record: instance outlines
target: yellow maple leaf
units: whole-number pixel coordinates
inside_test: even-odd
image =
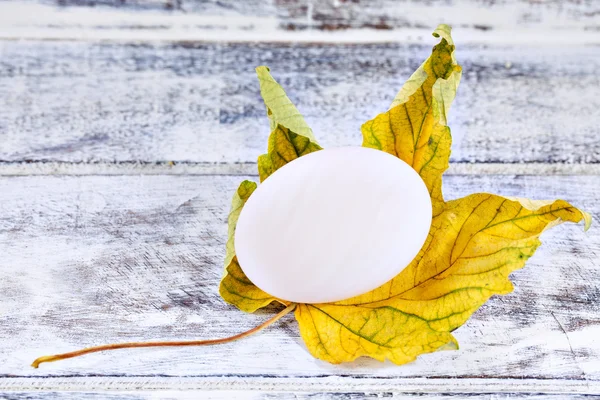
[[[66,353],[38,357],[31,365],[36,368],[41,364],[103,351],[127,348],[216,345],[244,338],[272,324],[294,309],[301,333],[309,351],[316,357],[332,363],[351,361],[362,355],[403,365],[422,354],[444,349],[458,349],[458,344],[451,332],[466,322],[470,315],[494,294],[508,294],[513,288],[508,276],[515,270],[521,268],[541,243],[539,237],[543,231],[562,222],[585,222],[585,230],[591,225],[591,216],[562,200],[538,201],[480,193],[447,202],[442,197],[441,180],[450,156],[451,134],[446,122],[449,108],[455,96],[461,72],[454,56],[454,47],[448,26],[440,25],[432,34],[442,39],[433,49],[432,54],[410,78],[395,98],[390,109],[362,126],[363,146],[372,147],[397,156],[413,167],[425,182],[432,200],[433,216],[429,234],[418,255],[401,273],[385,284],[367,293],[339,302],[323,304],[294,304],[274,297],[255,286],[244,273],[235,254],[235,230],[242,208],[257,187],[256,183],[244,180],[235,193],[228,221],[229,227],[225,261],[225,274],[220,284],[220,294],[228,302],[247,312],[253,312],[273,302],[287,306],[270,319],[245,332],[221,339],[116,343],[90,347]],[[267,153],[258,158],[258,168],[261,182],[283,166],[299,157],[321,149],[306,121],[265,67],[258,67],[257,72],[271,127]]]
[[[316,140],[311,129],[293,103],[287,96],[282,87],[274,80],[266,66],[256,67],[256,71],[260,86],[261,95],[265,104],[270,122],[271,130],[275,130],[278,125],[284,126],[299,135],[306,137],[316,143]]]
[[[299,157],[321,149],[314,139],[310,139],[306,134],[304,127],[310,129],[299,112],[270,74],[268,68],[259,66],[256,70],[261,87],[261,92],[267,106],[267,110],[273,130],[270,134],[267,153],[258,157],[258,169],[261,182],[281,167]],[[277,301],[283,304],[288,304],[288,302],[274,298],[257,287],[246,277],[238,263],[234,249],[234,239],[235,227],[243,206],[257,186],[255,182],[243,181],[233,197],[231,209],[228,219],[228,239],[226,247],[225,274],[221,282],[219,291],[224,300],[236,306],[243,311],[252,312],[269,304],[273,301]],[[298,134],[293,132],[290,127],[303,130],[305,134]],[[270,110],[280,110],[274,113]]]
[[[509,279],[510,273],[522,267],[540,244],[539,236],[545,230],[562,222],[585,222],[585,229],[589,228],[591,216],[562,200],[542,201],[504,197],[492,194],[478,193],[447,202],[442,197],[442,174],[448,167],[451,143],[450,129],[447,125],[447,115],[460,81],[461,69],[454,56],[454,47],[448,26],[440,25],[432,34],[442,39],[433,49],[431,55],[409,79],[397,95],[388,111],[362,125],[363,146],[379,149],[401,158],[417,171],[429,189],[433,206],[433,218],[428,238],[417,256],[406,269],[390,281],[373,291],[340,302],[324,304],[297,304],[295,313],[301,333],[309,351],[316,357],[332,363],[351,361],[363,355],[400,364],[414,360],[418,355],[444,349],[458,349],[458,344],[451,332],[466,322],[471,315],[494,294],[507,294],[514,289]],[[267,153],[257,159],[261,182],[282,166],[301,156],[320,149],[310,129],[296,108],[264,66],[257,70],[272,130]],[[252,312],[274,301],[289,305],[259,289],[246,277],[235,258],[233,236],[239,211],[257,185],[245,180],[235,194],[229,221],[229,236],[226,261],[226,274],[221,283],[220,292],[224,299],[244,311]]]
[[[276,125],[269,138],[268,153],[261,155],[258,159],[258,169],[261,182],[278,169],[288,163],[299,157],[321,149],[320,146],[306,137],[295,133],[289,129],[281,125]]]
[[[440,207],[443,201],[441,188],[442,184],[441,180],[442,174],[448,167],[451,142],[450,130],[446,123],[446,115],[455,96],[461,76],[461,68],[456,62],[454,55],[454,45],[450,35],[450,27],[441,24],[432,35],[443,38],[433,49],[432,54],[408,80],[397,95],[388,111],[363,124],[361,129],[363,136],[363,146],[382,150],[398,157],[410,165],[420,174],[427,186],[431,196],[434,212]]]

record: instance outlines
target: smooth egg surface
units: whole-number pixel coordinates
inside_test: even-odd
[[[241,211],[235,233],[235,249],[240,266],[249,279],[262,290],[275,297],[297,303],[318,303],[340,301],[368,292],[387,282],[403,270],[419,252],[428,235],[432,216],[432,205],[427,188],[419,175],[406,163],[393,155],[377,150],[361,147],[342,147],[317,151],[290,162],[271,175],[254,191]]]

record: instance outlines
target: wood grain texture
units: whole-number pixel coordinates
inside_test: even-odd
[[[584,399],[600,394],[600,234],[565,224],[543,235],[544,244],[523,270],[513,274],[515,293],[492,299],[455,333],[461,345],[460,351],[431,354],[403,367],[364,359],[337,367],[314,359],[306,352],[291,316],[244,342],[208,348],[146,349],[92,355],[32,369],[28,365],[36,356],[108,342],[153,339],[192,339],[228,336],[249,329],[270,316],[276,307],[248,316],[224,304],[217,291],[224,248],[228,203],[234,189],[243,178],[257,179],[255,160],[265,150],[268,126],[253,70],[257,65],[268,64],[326,147],[361,144],[359,125],[385,109],[406,78],[427,57],[434,42],[429,33],[439,21],[452,24],[464,75],[449,123],[456,141],[444,192],[451,199],[477,190],[538,198],[564,198],[600,217],[600,117],[599,82],[600,6],[596,1],[470,0],[395,1],[229,0],[0,0],[0,296],[0,399],[198,399],[358,399],[378,397],[436,399]]]
[[[360,125],[386,109],[403,82],[430,52],[430,46],[396,44],[340,45],[189,43],[148,44],[144,45],[76,42],[0,41],[0,115],[0,161],[129,162],[254,163],[267,145],[268,125],[254,72],[254,66],[267,64],[287,90],[324,147],[361,144]],[[535,47],[527,46],[495,47],[467,46],[459,48],[458,57],[464,68],[463,80],[449,120],[455,140],[452,162],[517,163],[598,163],[600,159],[600,129],[597,123],[600,117],[599,77],[600,53],[587,47]]]
[[[108,342],[153,339],[182,339],[223,337],[248,329],[266,318],[272,310],[249,315],[227,306],[216,292],[222,270],[228,201],[241,176],[125,176],[45,177],[0,177],[0,292],[2,296],[0,319],[0,390],[90,390],[178,390],[191,389],[339,391],[360,387],[363,392],[392,391],[442,393],[597,393],[600,389],[598,289],[600,236],[594,228],[584,235],[580,226],[564,225],[542,235],[543,245],[525,269],[512,275],[517,289],[512,295],[492,298],[468,323],[455,332],[462,350],[431,354],[403,367],[362,359],[354,363],[335,366],[313,359],[303,347],[295,322],[289,317],[260,334],[237,343],[205,348],[124,350],[29,368],[29,364],[36,356]],[[477,190],[540,198],[564,198],[600,217],[600,177],[450,176],[445,183],[446,198],[454,198]]]
[[[201,393],[186,391],[172,391],[150,392],[139,391],[119,392],[48,392],[40,391],[18,392],[0,392],[0,400],[20,400],[25,399],[29,400],[46,399],[69,400],[157,400],[161,399],[168,400],[196,400],[200,398],[204,400],[274,400],[343,400],[396,399],[417,398],[421,400],[439,399],[456,400],[494,400],[501,399],[505,400],[518,399],[530,400],[565,399],[565,395],[559,395],[511,393],[504,393],[500,395],[492,394],[432,394],[391,392],[378,393],[357,391],[353,392],[339,393],[324,392],[318,393],[296,392],[274,392],[232,391],[225,390],[221,391],[209,391]],[[595,395],[569,395],[568,398],[574,400],[593,399]]]
[[[248,0],[242,2],[233,0],[50,0],[38,0],[33,3],[50,5],[54,4],[63,9],[88,7],[130,10],[139,12],[149,10],[160,12],[166,15],[182,12],[215,16],[276,16],[280,21],[282,28],[298,30],[309,27],[325,30],[357,28],[372,28],[384,30],[428,25],[431,19],[441,19],[444,23],[453,16],[460,17],[463,24],[472,23],[477,29],[485,31],[504,24],[560,28],[593,29],[598,22],[598,5],[591,1],[566,1],[506,0],[502,1],[484,0],[409,1],[403,0],[340,1],[330,0],[315,1],[309,0],[276,0],[272,1]]]
[[[141,40],[186,38],[191,40],[280,41],[395,41],[399,38],[422,41],[438,23],[448,23],[461,30],[457,38],[479,42],[513,42],[532,41],[550,43],[557,41],[566,42],[599,42],[600,16],[598,4],[594,1],[528,0],[436,0],[432,1],[396,0],[347,1],[333,0],[214,1],[196,0],[71,0],[41,1],[26,2],[3,1],[0,6],[0,38],[25,38],[118,39],[134,37]],[[548,33],[560,31],[562,35],[550,39]]]
[[[30,400],[45,399],[72,400],[104,399],[109,400],[144,400],[148,399],[155,400],[161,399],[168,400],[180,399],[185,400],[196,400],[200,398],[204,400],[274,400],[341,400],[398,399],[417,398],[423,400],[437,399],[458,400],[496,400],[500,399],[507,400],[515,399],[534,400],[561,400],[567,398],[563,395],[553,395],[510,393],[504,393],[500,395],[492,394],[416,394],[396,392],[374,393],[357,392],[337,393],[326,392],[318,393],[294,392],[279,392],[265,393],[246,391],[223,391],[203,392],[201,395],[197,392],[169,391],[148,393],[150,392],[138,392],[121,393],[99,392],[28,392],[0,393],[0,399],[7,400],[17,400],[26,399]],[[568,399],[576,400],[593,399],[595,395],[569,395]]]

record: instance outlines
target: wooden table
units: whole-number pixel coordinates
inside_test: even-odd
[[[594,226],[586,235],[580,226],[564,225],[542,235],[544,244],[524,269],[513,274],[514,294],[493,298],[455,333],[462,349],[422,356],[412,364],[401,366],[364,359],[345,365],[329,365],[308,355],[291,315],[263,332],[240,342],[206,348],[146,349],[102,353],[34,368],[28,366],[36,356],[114,341],[195,339],[229,336],[256,325],[271,315],[271,310],[246,315],[223,302],[218,293],[226,235],[226,219],[233,190],[242,179],[256,179],[256,158],[266,147],[268,126],[253,70],[256,65],[269,65],[326,147],[361,144],[359,125],[385,109],[406,78],[427,56],[434,41],[429,32],[440,22],[452,23],[464,74],[450,122],[455,139],[452,163],[443,185],[447,199],[481,190],[537,198],[564,198],[600,218],[600,5],[596,2],[521,1],[373,2],[287,0],[281,1],[104,0],[0,1],[0,398],[119,399],[180,398],[236,398],[353,399],[393,396],[431,399],[581,398],[600,393],[600,233]]]

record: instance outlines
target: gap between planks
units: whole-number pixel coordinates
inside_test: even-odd
[[[59,175],[87,176],[98,175],[257,175],[257,163],[237,162],[210,163],[186,162],[96,162],[87,163],[66,162],[0,162],[0,176],[30,176]],[[538,175],[542,176],[557,175],[600,175],[600,164],[592,163],[570,164],[550,163],[451,163],[447,175]]]
[[[392,391],[398,393],[412,393],[416,394],[431,393],[523,393],[566,394],[600,394],[600,382],[587,380],[547,379],[530,379],[472,378],[461,379],[451,378],[396,378],[386,379],[363,377],[333,376],[281,377],[241,376],[177,377],[140,377],[43,377],[21,378],[0,378],[0,390],[73,391],[100,390],[120,391],[139,390],[157,391],[168,390],[250,390],[273,391],[330,392],[347,391],[351,389],[369,392]]]
[[[100,29],[66,28],[59,30],[51,28],[0,28],[0,40],[11,41],[54,41],[134,43],[138,44],[168,42],[227,43],[293,43],[316,44],[386,44],[390,43],[429,44],[433,28],[427,29],[408,28],[401,30],[384,31],[362,28],[345,31],[295,31],[289,32],[276,29],[255,31],[228,28],[223,31],[202,30],[190,31],[174,28],[164,31],[151,28],[135,30],[113,28],[105,30]],[[478,45],[546,47],[559,46],[600,46],[600,35],[595,32],[567,32],[557,36],[551,31],[537,31],[521,30],[516,33],[512,31],[502,31],[476,36],[471,29],[466,32],[453,32],[453,37],[457,43]]]

